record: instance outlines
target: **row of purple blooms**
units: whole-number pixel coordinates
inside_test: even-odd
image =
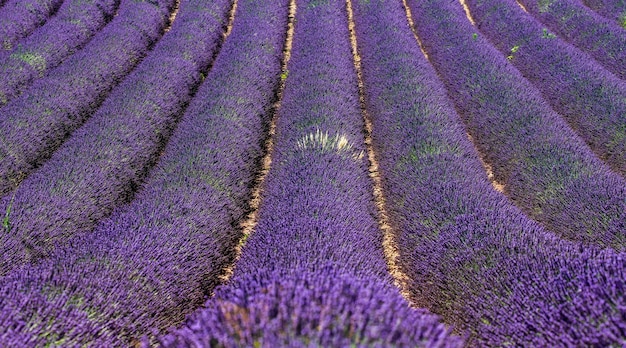
[[[522,76],[503,54],[493,47],[488,41],[468,20],[460,4],[447,0],[437,6],[425,2],[415,6],[416,29],[435,68],[466,127],[486,162],[492,166],[495,178],[504,185],[504,191],[517,206],[548,229],[567,239],[623,249],[626,244],[624,229],[626,218],[626,183],[623,177],[614,172],[592,152],[585,142],[578,136],[560,115],[550,108],[538,89]]]
[[[0,248],[1,274],[26,262],[44,257],[60,243],[64,243],[70,236],[92,230],[96,223],[118,205],[130,199],[150,167],[153,166],[182,113],[183,108],[189,101],[200,82],[202,73],[206,72],[220,46],[230,1],[216,1],[185,4],[188,15],[181,15],[176,22],[177,26],[159,41],[149,55],[115,88],[97,111],[59,147],[47,161],[23,181],[15,191],[6,195],[0,204],[5,212],[10,208],[7,224],[11,232],[4,235]]]
[[[45,260],[16,269],[3,279],[3,327],[10,328],[3,342],[70,345],[86,343],[122,345],[154,328],[160,330],[179,321],[213,289],[224,266],[232,262],[232,249],[242,236],[236,225],[246,212],[256,165],[262,155],[262,148],[280,71],[280,60],[287,20],[287,2],[239,1],[233,31],[156,167],[135,200],[98,225],[94,232],[75,237]],[[391,282],[384,261],[364,152],[361,117],[342,1],[309,4],[299,9],[287,87],[278,119],[276,147],[255,234],[248,241],[231,283],[217,290],[208,310],[198,314],[203,323],[181,333],[177,341],[171,336],[162,340],[162,344],[196,342],[249,345],[253,343],[303,345],[318,344],[445,344],[458,346],[460,342],[433,316],[424,311],[410,309]],[[314,134],[331,132],[330,140]],[[189,3],[181,3],[181,19]]]
[[[17,41],[29,34],[38,27],[44,24],[48,18],[54,14],[59,8],[64,0],[8,0],[0,9],[0,49],[12,49]]]
[[[0,50],[0,107],[19,94],[31,84],[33,80],[44,76],[48,70],[57,66],[66,58],[81,48],[100,30],[113,18],[120,4],[119,0],[101,0],[89,2],[77,0],[65,1],[56,14],[29,36],[17,42],[12,49]],[[119,8],[123,16],[127,8]]]
[[[526,10],[550,29],[576,47],[592,56],[607,69],[622,79],[626,79],[626,50],[622,49],[626,46],[626,31],[615,23],[601,16],[588,8],[579,0],[554,0],[547,3],[545,5],[536,0],[523,0],[521,2]],[[626,1],[624,8],[626,12]]]
[[[364,124],[359,105],[357,79],[350,45],[345,2],[341,0],[319,1],[298,1],[289,71],[276,123],[276,139],[270,170],[264,183],[257,225],[245,244],[230,281],[215,290],[215,295],[179,329],[159,338],[160,345],[174,347],[221,346],[305,347],[318,346],[413,346],[431,347],[460,346],[461,341],[433,315],[424,310],[410,308],[394,285],[387,271],[382,246],[382,235],[378,226],[363,134]]]
[[[406,23],[405,12],[401,4],[372,0],[368,2],[355,1],[355,18],[363,67],[367,106],[373,120],[373,133],[390,217],[400,249],[399,263],[410,279],[409,290],[414,301],[443,316],[445,321],[470,334],[469,344],[473,346],[561,346],[592,345],[603,346],[624,344],[626,304],[623,295],[626,257],[609,249],[601,251],[594,247],[565,241],[528,218],[504,196],[491,187],[476,153],[465,133],[464,124],[446,95],[456,93],[459,89],[445,89],[436,72],[422,54]],[[432,60],[444,57],[432,47],[463,57],[478,53],[462,45],[462,38],[475,45],[471,26],[458,2],[409,1],[421,40],[434,39],[426,47]],[[463,75],[461,64],[449,58],[447,63]],[[476,63],[466,61],[464,66]]]
[[[610,20],[616,21],[622,27],[626,28],[626,2],[623,0],[583,0],[583,3],[587,6],[606,18]]]
[[[82,49],[74,54],[57,67],[48,71],[45,77],[34,82],[30,88],[1,108],[0,127],[0,194],[5,194],[13,190],[20,181],[51,156],[73,131],[81,126],[99,107],[111,91],[142,59],[162,35],[174,6],[174,0],[162,0],[158,3],[130,0],[124,0],[120,6],[121,12]]]
[[[67,178],[76,182],[75,187],[64,187],[48,199],[34,198],[51,209],[67,212],[66,221],[78,226],[63,231],[64,224],[48,232],[57,239],[38,261],[19,265],[20,258],[13,259],[13,269],[2,280],[2,311],[0,321],[6,330],[0,341],[5,345],[74,345],[127,346],[133,337],[149,333],[152,328],[165,328],[182,320],[187,313],[198,306],[216,279],[209,270],[233,259],[226,254],[234,242],[227,243],[233,229],[230,223],[244,198],[233,198],[212,180],[209,165],[222,162],[209,160],[206,156],[213,153],[202,138],[207,129],[216,129],[207,118],[222,111],[206,105],[220,98],[221,88],[238,68],[227,56],[211,72],[168,147],[133,203],[122,207],[92,229],[97,219],[79,212],[85,206],[94,214],[104,215],[98,208],[109,212],[123,201],[132,180],[139,184],[141,176],[154,161],[174,124],[174,116],[182,112],[219,50],[232,1],[183,1],[172,29],[159,41],[149,55],[113,92],[98,112],[63,145],[50,161],[19,187],[24,189],[32,179],[44,185],[44,176],[35,179],[45,169],[47,177]],[[66,195],[72,192],[84,194],[75,198],[77,208],[63,209],[59,195]],[[215,107],[235,106],[243,108],[225,92]],[[247,54],[249,43],[239,49]],[[232,181],[245,191],[247,185]],[[78,151],[91,151],[88,155],[76,154]],[[248,32],[252,25],[239,29]],[[229,50],[239,53],[236,45]],[[232,162],[240,157],[228,156]],[[282,43],[281,38],[269,38]],[[29,226],[21,221],[18,226]]]
[[[286,19],[286,3],[261,4],[240,0],[233,32],[159,162],[133,203],[114,212],[90,232],[97,219],[127,199],[155,159],[175,122],[166,110],[181,110],[198,83],[184,61],[217,54],[216,24],[195,36],[207,40],[202,54],[184,43],[202,12],[183,1],[177,22],[194,24],[174,26],[149,56],[111,96],[126,119],[148,134],[136,133],[114,115],[99,110],[42,168],[51,183],[37,172],[3,200],[23,217],[17,226],[27,226],[34,211],[22,208],[28,187],[49,191],[47,198],[32,198],[63,214],[55,197],[70,205],[78,197],[84,203],[48,231],[55,241],[39,250],[31,245],[25,251],[38,261],[13,270],[2,281],[3,326],[11,329],[1,338],[7,342],[70,344],[91,343],[121,345],[153,328],[162,330],[196,307],[216,284],[222,268],[233,260],[232,248],[242,236],[235,224],[245,215],[255,168],[259,160],[277,80]],[[623,255],[562,241],[531,221],[490,186],[444,88],[413,39],[400,4],[355,1],[356,25],[365,76],[366,104],[374,122],[374,140],[401,253],[400,261],[409,278],[412,298],[469,333],[479,344],[614,344],[623,338]],[[356,79],[349,46],[345,7],[342,1],[311,1],[299,5],[292,55],[276,132],[277,140],[254,235],[248,239],[231,282],[216,289],[214,297],[179,330],[159,339],[164,346],[206,343],[261,345],[283,344],[460,345],[460,341],[427,312],[409,308],[393,286],[384,261],[366,161]],[[458,38],[473,31],[457,4],[410,3],[422,38],[459,46],[472,53]],[[180,76],[152,61],[161,45],[184,59],[160,58],[181,70]],[[163,78],[147,74],[156,71],[172,80],[170,90],[148,89]],[[208,13],[216,23],[225,17],[226,3]],[[442,16],[459,28],[447,28],[433,37]],[[479,41],[490,54],[499,55],[480,35],[467,40]],[[138,120],[146,106],[157,119]],[[426,46],[433,61],[447,56],[435,54]],[[136,106],[135,97],[153,102]],[[78,148],[91,141],[96,150]],[[448,88],[453,101],[458,88]],[[120,90],[139,92],[122,97]]]
[[[619,174],[626,175],[626,82],[607,70],[587,54],[559,38],[531,16],[523,11],[514,0],[468,0],[467,4],[479,30],[500,50],[519,71],[541,91],[544,98],[568,123],[583,139],[597,155]],[[626,31],[620,28],[614,28],[623,33],[626,44]],[[626,70],[626,64],[622,61],[621,68]],[[626,51],[622,50],[626,58]]]

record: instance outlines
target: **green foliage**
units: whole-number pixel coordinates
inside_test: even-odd
[[[42,55],[36,53],[28,52],[23,52],[19,50],[16,52],[11,54],[11,58],[20,60],[26,63],[32,67],[36,70],[41,73],[46,70],[47,63],[45,59]]]
[[[542,31],[542,38],[547,39],[551,39],[556,38],[556,35],[552,34],[554,33],[549,32],[547,28],[543,28]]]
[[[514,57],[514,55],[512,55],[518,51],[520,47],[519,45],[516,45],[510,50],[511,54],[507,56],[508,61],[509,60],[512,60]]]
[[[11,231],[10,215],[15,196],[15,190],[5,212],[5,216],[3,220],[2,225],[4,229],[7,233],[10,233]]]
[[[549,7],[551,6],[552,2],[552,0],[538,0],[538,4],[539,10],[540,13],[544,13],[549,11]]]
[[[329,4],[329,0],[311,0],[307,6],[308,9],[312,9],[321,5],[327,5]]]

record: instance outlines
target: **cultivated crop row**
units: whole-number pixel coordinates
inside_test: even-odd
[[[120,3],[116,0],[102,0],[90,2],[79,0],[65,1],[54,17],[47,21],[45,25],[39,28],[27,37],[21,40],[11,49],[0,51],[0,107],[22,91],[35,79],[43,76],[47,70],[57,66],[67,57],[83,46],[105,25],[112,19]],[[127,8],[121,7],[122,15],[126,14]],[[122,2],[127,5],[128,1]]]
[[[415,26],[428,54],[476,145],[486,162],[492,166],[495,179],[504,185],[505,193],[527,214],[551,230],[569,239],[622,249],[626,242],[623,226],[626,218],[626,184],[623,178],[612,171],[592,153],[590,149],[559,115],[551,109],[538,90],[515,69],[468,21],[462,8],[457,4],[430,2],[410,2],[415,17],[420,19]]]
[[[585,141],[598,156],[605,161],[617,172],[626,176],[626,82],[606,70],[592,58],[558,38],[515,4],[514,0],[468,0],[467,3],[478,28],[509,60],[520,72],[540,90],[545,100],[549,102],[553,109],[565,118],[571,126]]]
[[[56,12],[63,2],[63,0],[10,0],[0,8],[0,44],[2,49],[12,49],[17,40],[26,36],[38,27],[45,23],[47,19]]]
[[[618,24],[626,29],[626,2],[623,0],[583,0],[584,4],[597,12],[606,18],[614,21]]]
[[[463,125],[434,70],[422,54],[410,31],[401,29],[406,27],[405,13],[400,3],[372,0],[368,2],[355,2],[355,18],[363,67],[367,106],[373,121],[373,135],[389,211],[400,250],[399,261],[409,280],[408,288],[415,303],[424,304],[434,312],[442,314],[446,321],[472,332],[472,345],[503,346],[513,343],[524,346],[550,346],[586,344],[604,345],[615,341],[621,334],[620,311],[607,304],[623,303],[619,279],[624,276],[624,257],[609,251],[601,253],[593,248],[579,249],[580,245],[564,242],[529,219],[491,186],[474,149],[465,135]],[[588,314],[602,312],[608,318],[600,324],[586,320]],[[426,12],[411,2],[415,20]],[[420,2],[426,7],[435,5]]]
[[[91,230],[97,222],[119,204],[130,198],[155,160],[179,118],[182,108],[189,100],[219,48],[230,2],[223,0],[210,3],[187,3],[185,11],[167,34],[158,43],[147,58],[115,88],[99,109],[34,173],[22,182],[12,195],[8,194],[2,202],[3,212],[11,208],[8,222],[11,233],[4,236],[1,248],[2,273],[25,262],[45,257],[56,246],[72,235]],[[49,142],[60,143],[65,134],[58,131],[60,137],[55,139],[49,134]],[[47,125],[41,123],[38,132]],[[40,151],[49,151],[49,145]]]
[[[0,119],[0,193],[5,194],[14,189],[19,182],[53,154],[68,136],[91,116],[113,88],[123,79],[161,36],[168,20],[174,1],[164,0],[156,4],[127,0],[129,6],[121,5],[125,12],[119,15],[108,25],[83,49],[73,55],[62,64],[48,72],[45,78],[35,81],[29,89],[3,107]]]
[[[608,21],[586,7],[577,0],[555,0],[544,4],[534,0],[522,0],[523,7],[543,23],[551,30],[567,40],[578,48],[590,54],[607,69],[622,79],[626,79],[626,49],[626,30],[617,26],[614,22]]]
[[[257,225],[245,245],[231,281],[216,290],[215,294],[184,327],[160,340],[166,346],[193,346],[214,344],[228,346],[294,346],[401,345],[458,345],[458,338],[449,336],[449,332],[431,314],[409,308],[387,274],[372,196],[362,129],[363,121],[359,107],[357,80],[352,59],[344,1],[312,1],[298,6],[289,71],[276,125],[276,141],[270,170],[265,181]]]
[[[308,347],[313,346],[617,346],[626,344],[626,253],[626,86],[623,44],[625,31],[576,0],[467,0],[467,6],[455,0],[105,0],[28,1],[0,0],[0,29],[14,34],[0,36],[0,217],[0,346]]]
[[[121,345],[150,333],[151,328],[165,329],[182,321],[186,315],[201,305],[207,295],[219,281],[223,268],[233,262],[233,249],[242,236],[235,223],[245,216],[256,165],[262,154],[263,130],[279,79],[287,16],[286,1],[261,2],[244,0],[238,3],[233,29],[217,59],[169,142],[163,156],[132,203],[116,211],[91,233],[71,239],[67,246],[42,263],[17,270],[6,277],[8,284],[2,288],[9,310],[3,311],[0,323],[12,328],[15,340],[40,345],[51,343],[69,345],[80,344]],[[176,20],[206,23],[206,18],[198,18],[197,14],[214,10],[213,5],[199,1],[185,3]],[[70,331],[72,335],[37,337],[43,329],[55,333]],[[35,314],[57,318],[53,323],[39,322],[32,319]],[[31,334],[24,335],[25,327],[32,328]],[[24,298],[29,298],[28,305],[21,305]],[[16,288],[21,288],[23,293],[16,295]],[[256,89],[245,88],[251,82]],[[174,25],[172,34],[180,27]],[[22,319],[25,326],[17,326]]]

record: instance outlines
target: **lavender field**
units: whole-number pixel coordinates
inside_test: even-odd
[[[0,343],[0,347],[626,347],[626,0],[0,0]]]

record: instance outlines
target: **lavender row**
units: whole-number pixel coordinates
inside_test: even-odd
[[[583,51],[587,52],[605,67],[622,79],[626,81],[626,49],[626,31],[586,7],[579,0],[553,0],[544,4],[533,0],[521,0],[525,8],[549,28]]]
[[[111,217],[100,223],[93,233],[75,238],[46,262],[16,270],[5,277],[1,290],[3,300],[0,324],[8,333],[0,339],[3,344],[41,346],[52,343],[69,346],[79,345],[120,346],[149,333],[153,329],[162,330],[181,323],[185,316],[200,306],[218,283],[222,270],[234,260],[234,248],[242,235],[236,223],[245,217],[255,170],[262,155],[262,143],[269,113],[278,83],[287,21],[287,1],[269,1],[239,0],[233,28],[204,83],[199,89],[167,146],[163,156],[131,204],[115,211]],[[180,17],[193,5],[197,11],[203,10],[196,1],[182,4]],[[55,334],[42,338],[44,331]]]
[[[568,239],[621,249],[626,245],[625,224],[626,219],[626,185],[623,178],[613,172],[591,152],[587,146],[541,96],[539,91],[514,68],[468,21],[460,5],[443,5],[416,7],[416,28],[433,64],[482,156],[492,168],[496,181],[504,184],[504,191],[524,212],[551,230]]]
[[[82,47],[105,25],[112,19],[120,0],[101,0],[90,2],[86,2],[82,0],[69,0],[64,2],[56,14],[47,23],[19,42],[13,50],[0,51],[0,107],[22,91],[35,79],[44,75],[46,71],[58,65],[67,57]]]
[[[59,66],[49,71],[45,78],[36,81],[21,95],[10,102],[3,108],[0,118],[0,194],[5,194],[13,189],[25,177],[48,158],[70,133],[80,126],[94,112],[114,86],[118,84],[144,56],[152,45],[160,38],[174,4],[174,0],[162,0],[157,3],[131,0],[124,0],[119,7],[124,11],[91,40],[87,46],[72,56]]]
[[[6,195],[0,205],[7,214],[6,233],[0,248],[0,274],[23,263],[45,257],[58,244],[63,244],[71,235],[91,230],[100,219],[110,213],[117,205],[129,200],[142,181],[148,169],[153,165],[175,126],[184,106],[189,100],[219,48],[230,4],[229,0],[223,0],[205,4],[201,2],[182,3],[173,28],[160,40],[147,58],[115,89],[97,112],[59,148],[57,152],[31,176],[24,180],[13,194]]]
[[[63,0],[11,0],[2,7],[0,14],[0,42],[2,49],[9,50],[13,48],[15,43],[21,38],[25,37],[38,27],[45,23],[47,19],[56,12],[63,2]]]
[[[626,29],[626,0],[583,0],[584,4],[606,18],[615,21],[622,27]]]
[[[409,308],[393,285],[387,273],[371,190],[362,132],[363,122],[360,114],[356,76],[351,56],[344,1],[299,2],[287,81],[276,125],[276,143],[272,156],[272,164],[264,185],[257,227],[245,244],[232,279],[215,291],[215,295],[184,326],[161,339],[161,345],[181,347],[204,346],[288,346],[293,347],[397,344],[410,346],[459,345],[459,339],[450,335],[448,330],[426,311]]]
[[[409,289],[414,300],[470,334],[469,346],[603,346],[624,343],[624,320],[623,277],[626,273],[626,260],[623,255],[563,242],[528,218],[490,185],[475,151],[465,135],[463,125],[435,72],[423,56],[407,25],[403,5],[380,0],[354,2],[357,37],[363,69],[367,108],[372,118],[374,146],[376,150],[389,215],[398,241],[401,267],[410,278]],[[450,20],[443,13],[446,6],[420,1],[411,3],[414,17],[427,25],[432,21]]]
[[[626,177],[626,81],[620,79],[606,70],[587,55],[558,38],[520,8],[513,0],[468,0],[467,3],[478,28],[508,59],[515,67],[543,93],[543,97],[550,103],[553,109],[563,116],[576,132],[580,135],[596,154],[614,170]],[[622,69],[626,67],[621,61]]]

